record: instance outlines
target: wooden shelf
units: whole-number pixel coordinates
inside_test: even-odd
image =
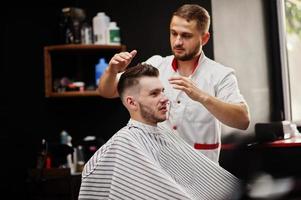
[[[92,56],[96,61],[95,54],[99,57],[106,56],[107,59],[111,58],[114,54],[119,52],[126,51],[126,45],[97,45],[91,44],[93,45],[77,44],[63,44],[61,45],[44,46],[44,58],[45,80],[45,97],[82,97],[101,96],[95,91],[88,90],[81,92],[77,91],[59,92],[54,91],[53,84],[53,80],[63,78],[61,77],[52,77],[54,76],[53,72],[56,70],[68,70],[72,69],[73,70],[72,66],[68,66],[68,62],[66,65],[60,63],[59,66],[55,66],[57,62],[54,62],[55,59],[61,62],[65,60],[72,59],[76,57],[84,58],[85,56]],[[94,67],[90,66],[92,75],[94,72]],[[80,66],[84,68],[88,66]],[[88,57],[87,60],[91,59]]]
[[[65,92],[54,92],[50,93],[49,97],[85,97],[100,96],[96,91],[67,91]]]
[[[125,49],[125,45],[96,45],[90,44],[92,45],[82,44],[65,44],[63,45],[58,45],[46,46],[44,49],[47,51],[61,51],[86,50],[102,50],[100,51],[109,50],[124,51]]]

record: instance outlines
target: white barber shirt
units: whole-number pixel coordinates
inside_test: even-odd
[[[168,120],[159,124],[169,128],[176,134],[183,138],[190,145],[199,150],[214,162],[218,163],[221,144],[221,123],[200,103],[189,98],[185,92],[179,90],[173,89],[171,84],[169,84],[168,79],[173,76],[180,76],[177,70],[176,61],[173,56],[162,57],[157,55],[148,59],[145,63],[153,65],[154,67],[158,68],[160,75],[160,79],[163,83],[165,90],[165,94],[170,101],[170,110]],[[233,69],[224,66],[206,57],[203,52],[202,52],[194,71],[189,77],[201,90],[225,102],[232,103],[246,102],[240,93],[235,75]]]

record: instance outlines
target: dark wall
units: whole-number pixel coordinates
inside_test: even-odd
[[[126,45],[128,50],[137,49],[138,54],[133,63],[140,62],[155,54],[170,55],[169,40],[169,23],[171,12],[184,3],[197,3],[204,6],[211,12],[210,0],[188,1],[119,1],[115,0],[109,1],[102,1],[96,0],[92,1],[52,1],[29,2],[15,4],[10,2],[1,12],[2,20],[1,46],[4,53],[1,60],[1,81],[2,85],[0,115],[1,125],[0,144],[2,151],[1,161],[3,169],[2,174],[7,181],[2,189],[12,195],[19,195],[24,197],[25,189],[26,169],[35,167],[38,148],[42,138],[52,142],[59,142],[59,134],[64,128],[73,138],[73,144],[78,143],[84,136],[94,135],[105,140],[109,139],[115,132],[125,125],[130,116],[120,103],[119,99],[111,100],[96,97],[80,98],[44,98],[44,80],[43,47],[47,45],[59,44],[59,29],[58,25],[60,10],[64,7],[75,6],[83,8],[87,11],[89,21],[98,11],[104,11],[112,20],[117,22],[121,30],[122,42]],[[212,39],[204,50],[208,57],[213,58]]]

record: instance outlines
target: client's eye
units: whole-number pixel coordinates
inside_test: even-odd
[[[153,92],[149,95],[153,96],[157,96],[158,94],[158,92]]]

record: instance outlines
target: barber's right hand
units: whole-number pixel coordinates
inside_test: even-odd
[[[109,69],[112,73],[116,73],[116,74],[125,70],[126,68],[130,63],[137,53],[137,52],[138,51],[134,50],[130,52],[122,52],[114,55],[111,59],[109,63]]]

